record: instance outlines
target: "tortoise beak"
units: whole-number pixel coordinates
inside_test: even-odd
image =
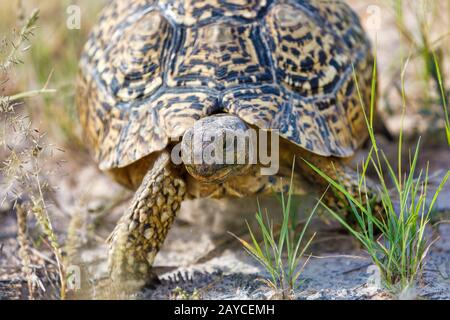
[[[199,181],[205,183],[219,183],[224,181],[235,171],[233,165],[219,165],[215,164],[209,165],[210,164],[189,165],[185,165],[185,166],[189,174]]]

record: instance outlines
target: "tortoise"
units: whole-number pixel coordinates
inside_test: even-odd
[[[107,5],[88,39],[81,57],[76,97],[79,116],[86,141],[101,169],[109,173],[121,184],[135,191],[128,210],[124,213],[110,237],[109,268],[112,279],[137,279],[142,282],[153,279],[152,264],[184,199],[207,197],[240,197],[281,192],[289,187],[293,156],[300,157],[315,165],[331,177],[341,179],[350,191],[358,186],[357,173],[346,164],[368,137],[362,105],[369,107],[374,60],[370,42],[361,25],[358,17],[346,3],[341,1],[287,0],[116,0]],[[222,138],[228,133],[241,134],[251,129],[275,133],[279,138],[279,171],[272,175],[261,175],[261,163],[188,162],[206,147],[203,136],[214,131],[217,139],[208,142],[219,149],[226,147]],[[303,161],[295,161],[294,192],[300,194],[306,192],[303,182],[308,181],[325,190],[327,184]],[[173,161],[173,154],[183,153],[182,161]]]

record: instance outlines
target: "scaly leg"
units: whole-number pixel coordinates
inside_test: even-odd
[[[144,178],[141,185],[136,192],[129,208],[119,221],[109,240],[110,245],[109,260],[109,269],[112,280],[121,282],[131,280],[145,283],[152,280],[151,268],[156,255],[164,241],[171,225],[180,207],[181,203],[185,197],[186,189],[184,180],[177,176],[170,163],[170,156],[166,153],[162,153],[157,159],[153,166]]]

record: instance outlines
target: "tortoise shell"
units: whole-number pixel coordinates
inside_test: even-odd
[[[81,58],[77,95],[77,103],[81,122],[88,143],[93,150],[101,169],[122,168],[152,153],[165,149],[172,139],[177,139],[200,118],[220,112],[234,114],[248,123],[267,130],[278,130],[282,138],[317,155],[343,157],[351,156],[368,136],[354,75],[358,78],[360,92],[367,107],[372,76],[373,62],[369,42],[356,15],[346,3],[339,1],[281,0],[114,0],[104,9],[99,22],[90,35]]]

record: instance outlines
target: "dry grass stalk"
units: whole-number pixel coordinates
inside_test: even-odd
[[[43,89],[19,93],[12,96],[0,96],[0,108],[2,119],[4,123],[0,138],[0,145],[6,155],[0,166],[0,172],[2,176],[3,191],[4,197],[1,201],[12,201],[16,203],[20,200],[28,202],[27,208],[18,205],[18,238],[21,248],[20,254],[23,264],[23,270],[29,282],[30,295],[34,291],[30,268],[30,259],[28,252],[31,248],[27,242],[27,228],[26,211],[30,212],[35,216],[56,259],[59,273],[60,287],[60,298],[65,299],[66,285],[65,269],[62,263],[62,252],[52,225],[45,199],[45,192],[51,189],[46,177],[49,173],[43,171],[43,167],[40,161],[43,153],[53,154],[53,146],[46,144],[45,137],[38,129],[34,129],[30,118],[26,110],[19,110],[23,99],[32,97],[39,94],[53,92],[45,85]],[[4,61],[0,61],[0,71],[6,80],[0,84],[4,85],[8,79],[8,72],[16,65],[22,63],[21,56],[30,47],[29,41],[35,29],[39,14],[36,9],[24,24],[16,40],[3,43],[6,48],[11,48]]]
[[[37,198],[32,197],[32,207],[31,209],[48,241],[56,260],[57,264],[60,281],[60,298],[65,300],[66,293],[66,289],[67,285],[65,268],[63,264],[62,251],[53,228],[51,222],[45,203],[42,193],[41,192],[41,196]],[[37,183],[40,191],[40,183],[37,177]]]
[[[28,296],[30,300],[34,299],[35,295],[35,290],[36,288],[34,278],[35,280],[36,276],[31,266],[31,258],[29,253],[30,245],[28,237],[27,216],[27,212],[23,205],[17,203],[16,207],[17,223],[17,237],[19,244],[19,251],[18,253],[21,260],[22,266],[22,270],[23,276],[27,279],[28,289]]]
[[[6,59],[2,64],[2,69],[7,70],[9,69],[14,65],[22,63],[22,61],[20,58],[20,54],[28,49],[27,44],[30,38],[33,34],[36,27],[36,23],[39,18],[39,11],[35,9],[23,26],[19,34],[18,39],[11,44],[11,49]]]

